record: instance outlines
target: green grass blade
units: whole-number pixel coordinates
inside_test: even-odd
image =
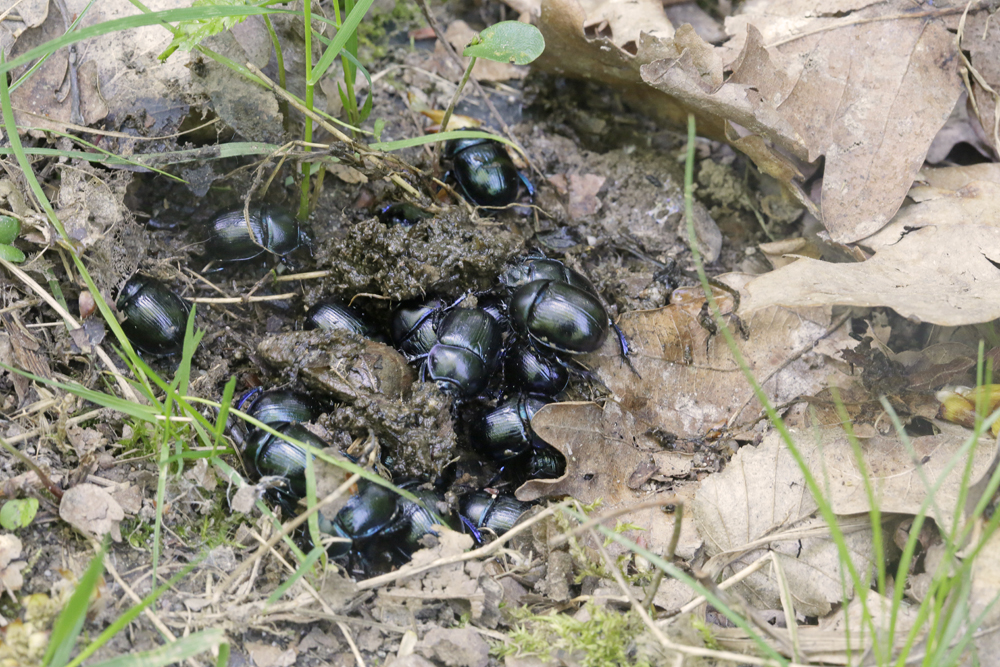
[[[90,562],[86,571],[79,581],[72,595],[55,622],[43,660],[44,667],[64,667],[67,662],[85,621],[90,599],[103,573],[103,560],[107,544],[107,537],[104,542]]]
[[[87,645],[66,667],[77,667],[130,623],[145,609],[154,601],[167,590],[178,583],[198,565],[202,559],[198,559],[189,563],[170,579],[154,590],[141,601],[127,610],[117,618],[96,638]]]
[[[210,6],[181,8],[147,13],[110,20],[59,37],[29,50],[16,58],[0,64],[0,73],[5,73],[52,53],[61,48],[92,38],[129,29],[180,21],[232,17],[245,17],[270,14],[297,14],[289,10],[253,6],[233,7]]]
[[[315,66],[307,82],[310,85],[316,85],[323,77],[341,51],[347,44],[352,35],[356,33],[357,29],[374,0],[361,0],[349,13],[340,29]]]
[[[447,141],[452,139],[475,138],[483,138],[495,140],[510,146],[520,153],[520,148],[514,143],[504,137],[477,130],[450,130],[450,131],[387,142],[378,142],[369,144],[369,148],[387,152],[427,144]]]
[[[225,635],[221,629],[213,628],[194,633],[153,650],[122,656],[93,665],[93,667],[163,667],[186,660],[199,654],[227,644]]]

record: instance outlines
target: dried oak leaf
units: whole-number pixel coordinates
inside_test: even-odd
[[[11,534],[2,534],[0,538],[0,596],[6,591],[12,596],[23,586],[23,578],[20,571],[28,564],[20,559],[22,554],[22,544],[19,538]]]
[[[608,401],[604,408],[590,402],[564,402],[545,406],[532,418],[532,427],[536,434],[561,452],[567,460],[565,475],[555,480],[532,480],[521,486],[515,493],[519,500],[528,501],[546,497],[570,496],[585,504],[601,501],[600,512],[606,512],[654,499],[650,493],[638,490],[644,480],[654,475],[683,477],[691,470],[691,456],[675,452],[662,451],[654,438],[614,401]],[[635,524],[645,530],[627,532],[626,536],[661,554],[669,544],[675,519],[656,507],[639,509],[619,517],[619,521]],[[689,521],[682,524],[682,538],[677,551],[680,556],[691,556],[700,542]],[[684,492],[674,489],[679,496]],[[641,482],[633,477],[638,474]]]
[[[969,167],[961,166],[922,170],[908,196],[915,203],[902,208],[888,225],[875,234],[858,243],[876,252],[896,244],[912,231],[928,226],[951,226],[955,235],[964,233],[962,226],[968,224],[991,226],[1000,226],[1000,218],[996,215],[1000,207],[1000,163],[989,163]]]
[[[778,305],[797,307],[844,305],[866,307],[885,306],[894,308],[900,315],[944,326],[956,326],[986,322],[1000,317],[1000,306],[995,287],[1000,275],[1000,227],[991,225],[962,224],[925,227],[908,233],[895,244],[885,247],[868,260],[857,263],[833,263],[803,258],[778,270],[757,277],[746,286],[750,297],[743,304],[745,311],[752,312]]]
[[[796,613],[824,617],[843,598],[842,573],[836,544],[827,537],[809,537],[801,539],[779,539],[745,553],[740,553],[755,541],[810,521],[817,506],[795,461],[779,437],[767,437],[759,447],[741,447],[723,472],[704,479],[692,505],[694,521],[705,539],[706,553],[711,556],[726,556],[725,561],[732,570],[722,569],[728,576],[758,559],[769,549],[780,561],[790,589],[795,592]],[[752,574],[737,585],[737,589],[756,609],[780,609],[779,589],[773,567]],[[846,535],[847,545],[856,568],[863,573],[873,568],[874,558],[871,530],[863,528]],[[821,455],[816,446],[803,442],[802,454],[816,476]]]
[[[771,431],[759,446],[741,448],[724,471],[704,480],[695,497],[693,512],[697,528],[704,539],[711,563],[725,563],[735,571],[759,558],[765,545],[755,545],[753,551],[742,553],[751,543],[774,536],[767,546],[778,555],[797,598],[796,610],[807,615],[822,615],[843,596],[836,545],[825,535],[804,537],[800,534],[780,539],[782,530],[806,527],[827,529],[815,516],[817,506],[803,475],[779,433]],[[871,508],[864,481],[867,476],[881,514],[917,514],[935,486],[928,514],[942,530],[949,531],[963,493],[964,487],[988,474],[997,446],[990,438],[983,438],[971,454],[970,474],[965,477],[965,460],[952,461],[969,438],[969,430],[938,421],[940,434],[910,438],[913,455],[894,431],[860,441],[862,470],[845,431],[838,425],[790,431],[793,441],[843,527],[853,525],[854,531],[844,531],[860,571],[884,555],[873,554],[867,515]],[[776,608],[778,591],[773,575],[759,571],[744,581],[744,591],[759,608]]]
[[[1000,130],[997,123],[997,100],[995,91],[1000,90],[1000,27],[997,26],[995,9],[993,13],[985,12],[972,13],[968,16],[961,34],[962,49],[969,52],[972,68],[976,71],[970,78],[980,124],[972,126],[982,134],[980,138],[995,150],[1000,150]]]
[[[682,439],[701,439],[712,429],[725,427],[749,429],[757,422],[761,408],[721,333],[712,334],[702,323],[712,319],[703,309],[706,300],[700,288],[680,288],[671,295],[671,305],[657,310],[626,313],[617,322],[629,342],[631,363],[636,372],[621,362],[618,342],[612,336],[598,352],[584,360],[644,430],[656,428]],[[815,394],[827,385],[831,369],[820,355],[806,353],[795,359],[796,351],[807,350],[822,338],[847,345],[847,329],[843,326],[830,334],[831,318],[829,309],[801,309],[769,308],[743,317],[741,336],[731,315],[733,300],[730,294],[714,288],[714,298],[729,321],[741,355],[774,404],[782,404],[800,396]],[[721,279],[738,288],[749,277],[731,273]]]

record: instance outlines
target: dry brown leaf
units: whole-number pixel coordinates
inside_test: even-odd
[[[643,78],[652,85],[704,111],[739,125],[735,136],[757,136],[810,163],[825,155],[821,219],[834,240],[845,244],[870,235],[887,223],[902,203],[934,137],[947,120],[961,91],[953,37],[941,23],[906,20],[874,20],[907,11],[903,2],[885,3],[851,13],[849,21],[824,17],[802,21],[802,4],[790,2],[753,3],[727,22],[727,30],[743,48],[732,64],[733,73],[722,87],[705,87],[694,63],[684,58],[658,60],[642,67]],[[801,38],[795,36],[817,30],[821,31]]]
[[[894,245],[885,248],[865,262],[849,264],[802,259],[780,269],[757,277],[746,286],[750,296],[743,304],[744,311],[751,313],[775,306],[800,307],[843,305],[866,307],[885,306],[893,308],[901,315],[944,326],[957,326],[991,321],[1000,317],[1000,302],[995,294],[1000,271],[1000,227],[968,224],[926,227],[907,234]]]
[[[116,542],[121,540],[119,524],[125,515],[121,507],[106,490],[93,484],[85,483],[76,485],[65,492],[60,502],[59,514],[62,519],[86,535],[100,538],[109,533]]]
[[[580,0],[580,4],[587,16],[582,26],[588,38],[600,37],[610,41],[625,52],[636,54],[641,32],[659,39],[669,39],[673,37],[674,27],[666,16],[661,0],[632,0],[624,3],[617,0]]]
[[[921,176],[952,185],[915,184],[908,196],[916,203],[901,208],[892,221],[877,233],[858,243],[876,252],[894,244],[912,231],[926,226],[963,225],[971,224],[991,226],[1000,226],[1000,218],[997,214],[1000,209],[1000,164],[992,163],[977,166],[975,170],[959,167],[952,167],[922,171]],[[957,228],[954,233],[961,234],[963,229]],[[974,174],[983,178],[969,179]],[[957,172],[953,174],[941,173],[951,171]]]
[[[752,542],[809,520],[817,506],[795,461],[779,437],[765,438],[760,447],[742,447],[722,472],[704,479],[695,497],[693,513],[699,532],[703,535],[708,555],[740,551]],[[777,540],[768,547],[779,559],[796,601],[796,613],[824,617],[843,597],[842,572],[836,544],[824,536]],[[776,576],[769,568],[748,576],[737,588],[757,609],[773,609],[781,607]],[[859,530],[845,536],[852,560],[860,572],[869,571],[877,555],[873,553],[870,530]],[[820,453],[817,447],[802,443],[802,456],[817,476]],[[734,572],[751,563],[766,552],[758,548],[733,561]]]
[[[616,403],[609,401],[604,408],[589,402],[563,402],[545,406],[532,418],[532,427],[536,434],[561,452],[567,460],[565,475],[555,480],[532,480],[521,486],[515,493],[520,500],[527,501],[547,497],[571,496],[586,505],[601,500],[600,512],[607,512],[655,499],[654,495],[637,489],[645,480],[658,473],[666,476],[687,474],[691,467],[691,455],[662,451],[654,438]],[[644,530],[627,532],[626,536],[659,553],[668,548],[675,518],[658,508],[645,508],[620,516],[617,520],[641,526]],[[683,556],[692,556],[700,541],[690,521],[682,523],[682,538],[677,553]],[[643,479],[636,484],[632,477],[637,474]],[[675,494],[684,493],[675,488]]]
[[[996,604],[997,597],[1000,592],[1000,533],[994,532],[985,545],[976,555],[972,564],[972,587],[969,602],[970,618],[978,618],[992,604],[992,608],[982,620],[980,627],[984,629],[990,629],[977,639],[976,646],[980,653],[981,664],[990,664],[985,655],[996,655],[997,643],[995,639],[991,640],[989,636],[997,636],[995,628],[1000,625],[1000,605]]]
[[[631,345],[631,361],[638,375],[621,362],[617,339],[608,340],[602,349],[585,360],[643,429],[657,428],[681,439],[703,439],[709,430],[726,426],[750,428],[757,421],[761,408],[721,334],[712,335],[699,321],[705,299],[700,288],[682,288],[673,292],[671,305],[658,310],[627,313],[617,322]],[[801,395],[813,395],[826,386],[831,370],[820,356],[807,354],[782,368],[794,355],[825,336],[832,321],[828,310],[771,308],[746,315],[740,307],[746,339],[736,332],[737,345],[750,370],[775,404],[782,404]],[[730,314],[733,297],[719,289],[714,292],[722,313]],[[737,286],[749,277],[729,273],[724,280]],[[831,336],[836,341],[845,340],[848,332],[843,327]]]

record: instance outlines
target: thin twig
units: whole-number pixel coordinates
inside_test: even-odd
[[[282,293],[284,294],[240,297],[193,297],[184,299],[190,302],[204,304],[238,304],[270,301],[285,300],[298,297],[298,293]]]
[[[572,530],[561,535],[550,542],[550,548],[556,549],[564,545],[567,541],[583,532],[590,530],[595,526],[616,517],[644,509],[659,507],[670,504],[677,504],[682,502],[676,495],[672,494],[651,500],[631,505],[620,507],[606,513],[590,518]]]

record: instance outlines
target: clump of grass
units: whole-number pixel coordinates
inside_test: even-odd
[[[650,664],[646,659],[636,654],[637,637],[645,631],[642,622],[632,613],[623,613],[588,603],[583,609],[583,619],[563,614],[537,615],[525,608],[511,612],[518,622],[509,635],[509,643],[501,645],[494,651],[498,657],[531,655],[536,656],[546,662],[561,655],[570,657],[569,662],[586,667],[605,667],[609,665],[633,665],[637,667],[646,667]]]

